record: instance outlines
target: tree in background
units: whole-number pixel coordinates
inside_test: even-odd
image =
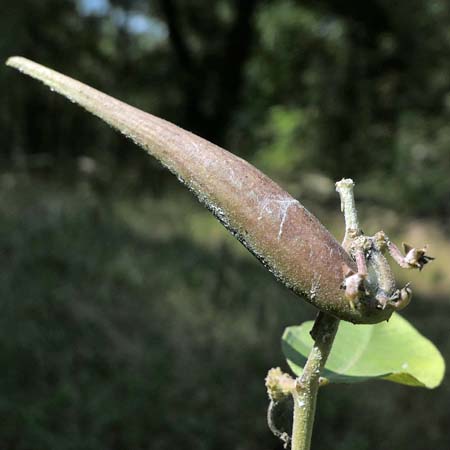
[[[391,205],[399,203],[420,213],[448,215],[448,196],[450,192],[448,146],[450,142],[449,114],[450,68],[449,4],[443,0],[424,2],[402,0],[394,5],[385,2],[307,1],[281,0],[259,1],[220,0],[207,5],[201,0],[107,0],[87,1],[23,0],[8,5],[0,20],[5,37],[0,46],[0,54],[23,54],[57,68],[172,121],[255,161],[264,168],[277,168],[278,176],[296,181],[299,170],[323,174],[333,179],[341,176],[344,166],[349,177],[365,168],[361,194]],[[76,109],[67,107],[57,99],[49,106],[43,102],[41,93],[31,86],[20,92],[8,89],[10,73],[1,72],[0,83],[6,94],[0,113],[4,157],[9,161],[26,161],[29,155],[45,155],[60,162],[84,154],[107,159],[114,153],[114,160],[122,163],[136,157],[123,150],[126,144],[96,124],[90,124]],[[389,174],[390,196],[380,196],[376,187],[381,174]],[[68,133],[74,143],[70,155],[60,139]],[[18,107],[13,124],[6,112]]]

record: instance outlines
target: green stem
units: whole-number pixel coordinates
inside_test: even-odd
[[[355,205],[353,189],[355,185],[352,179],[343,179],[336,183],[336,190],[339,194],[341,201],[341,210],[344,214],[345,224],[345,236],[342,245],[347,251],[348,244],[352,239],[361,234],[357,213]]]
[[[336,189],[340,196],[341,200],[341,209],[344,214],[344,217],[347,230],[353,230],[357,231],[359,229],[359,225],[356,210],[353,191],[355,184],[352,179],[343,179],[336,183]]]
[[[311,334],[314,340],[314,343],[301,376],[297,381],[296,387],[293,392],[294,406],[292,439],[291,450],[309,450],[310,448],[315,412],[317,396],[320,380],[320,376],[330,352],[339,324],[339,319],[324,313],[320,312],[314,324]]]
[[[293,426],[291,450],[310,450],[312,432],[314,423],[317,395],[320,383],[320,376],[330,353],[339,324],[339,319],[327,314],[320,312],[317,317],[311,332],[314,343],[300,378],[296,380],[296,387],[292,392],[294,403]],[[343,179],[336,183],[336,189],[340,195],[341,205],[345,220],[345,235],[342,245],[346,250],[353,238],[361,234],[353,193],[354,183],[352,179]]]

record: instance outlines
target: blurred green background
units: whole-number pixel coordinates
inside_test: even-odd
[[[0,253],[3,261],[0,273],[0,449],[10,450],[279,449],[282,445],[267,431],[264,377],[271,366],[287,367],[281,354],[280,338],[284,328],[313,318],[316,311],[281,286],[158,164],[104,124],[32,81],[5,67],[0,68]],[[429,253],[438,258],[421,273],[399,273],[400,284],[412,280],[415,297],[404,315],[450,359],[450,218],[450,3],[446,0],[417,1],[295,0],[18,0],[2,4],[0,51],[2,61],[15,53],[45,64],[192,131],[248,159],[297,197],[340,238],[344,232],[333,182],[345,176],[355,178],[361,217],[367,234],[383,229],[396,240],[418,245],[429,243]],[[450,449],[450,382],[448,376],[441,387],[431,392],[378,381],[362,385],[327,387],[320,391],[314,450]],[[289,406],[279,420],[289,426]]]

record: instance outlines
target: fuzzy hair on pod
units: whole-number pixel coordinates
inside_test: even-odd
[[[279,281],[320,310],[341,319],[355,323],[376,323],[388,319],[392,313],[390,309],[381,310],[376,308],[376,300],[367,298],[353,309],[340,286],[343,280],[342,267],[346,266],[356,272],[356,265],[344,249],[319,221],[295,199],[269,178],[249,163],[233,154],[175,125],[129,105],[71,78],[22,57],[11,57],[6,64],[40,81],[103,120],[143,148],[177,176],[217,218]]]

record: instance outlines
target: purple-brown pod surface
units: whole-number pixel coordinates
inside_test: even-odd
[[[375,308],[375,300],[368,298],[352,309],[341,287],[343,280],[343,265],[356,271],[355,263],[337,241],[312,214],[268,177],[244,160],[205,140],[168,122],[126,104],[77,81],[19,56],[8,59],[7,64],[39,80],[116,128],[146,150],[177,176],[242,244],[246,246],[281,282],[316,307],[341,319],[356,323],[375,323],[388,319],[393,311],[389,309],[382,310]]]

